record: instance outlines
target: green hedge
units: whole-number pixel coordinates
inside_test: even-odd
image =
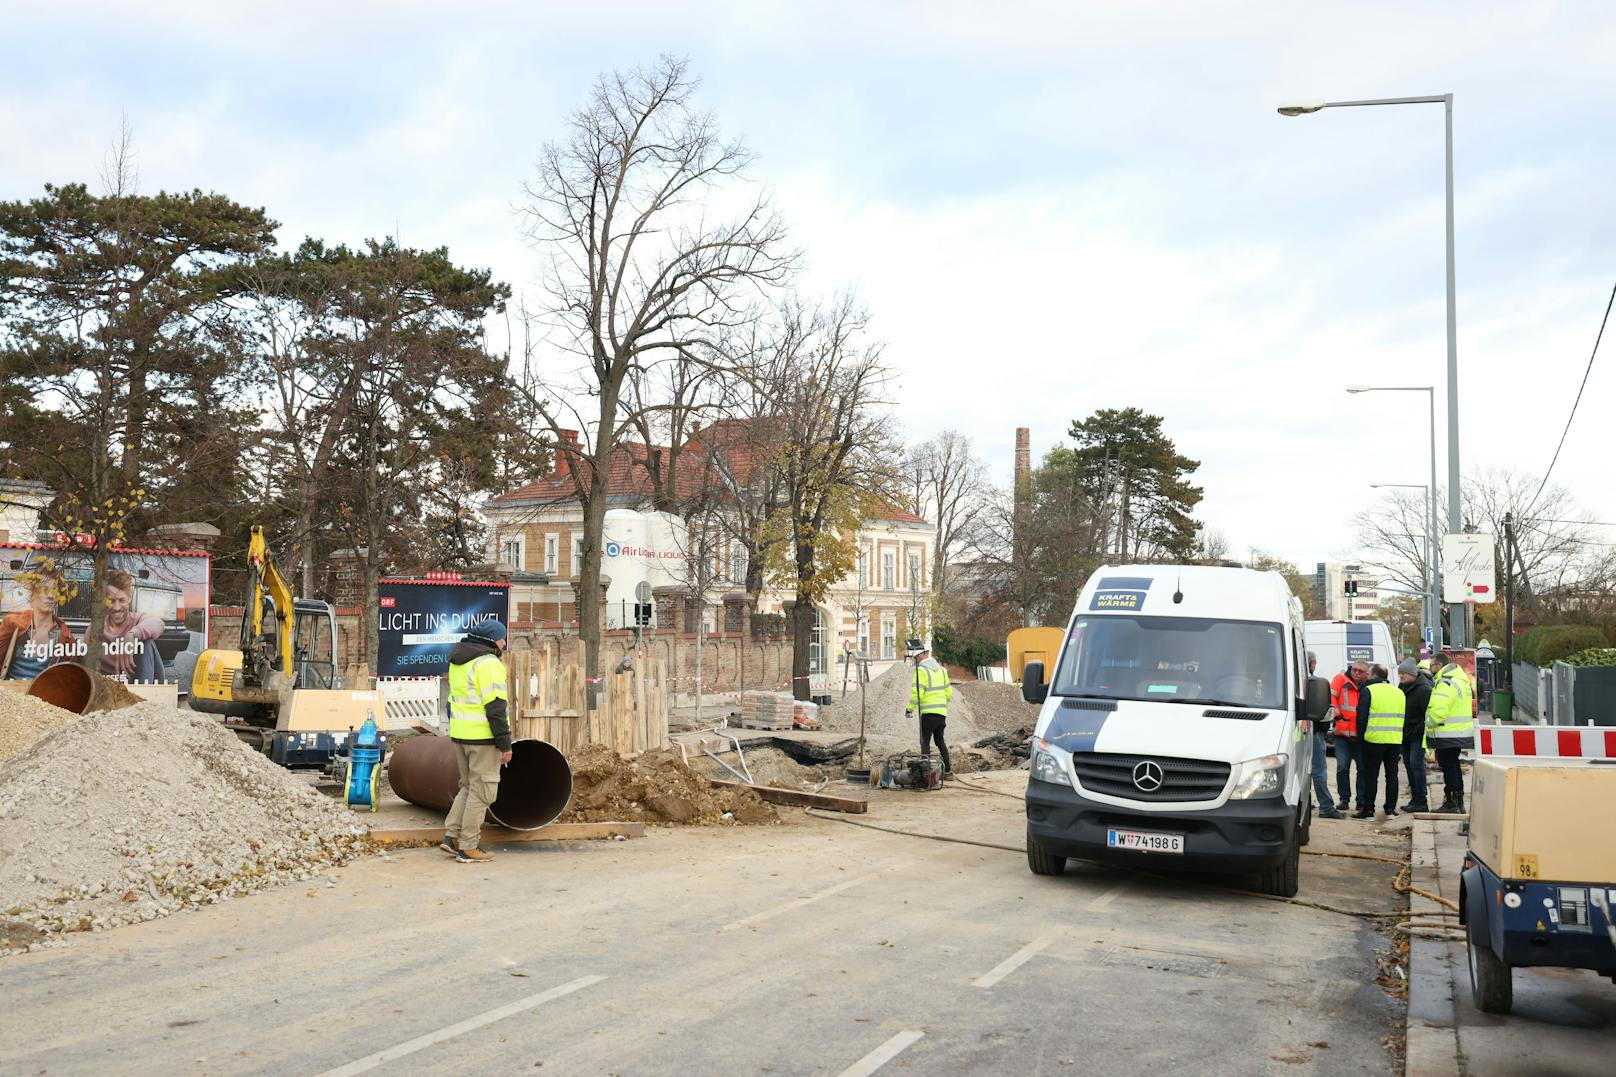
[[[938,625],[933,634],[932,649],[937,659],[942,662],[962,666],[973,672],[978,666],[992,665],[1005,659],[1007,653],[1004,641],[981,638],[964,638],[957,636],[953,626]]]
[[[1522,634],[1516,642],[1515,655],[1518,660],[1542,667],[1551,666],[1554,662],[1590,649],[1607,647],[1608,642],[1602,629],[1588,625],[1552,625],[1535,627]]]
[[[1592,647],[1568,656],[1564,660],[1569,665],[1576,667],[1593,667],[1616,666],[1616,648],[1608,647]]]

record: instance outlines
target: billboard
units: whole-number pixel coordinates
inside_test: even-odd
[[[0,542],[0,679],[30,679],[49,665],[64,660],[87,665],[112,678],[129,683],[175,683],[188,687],[196,660],[207,645],[211,558],[203,552],[132,549],[117,549],[110,552],[101,656],[92,662],[87,652],[93,570],[91,552],[80,548]]]
[[[447,673],[449,652],[474,625],[493,618],[509,624],[509,583],[473,581],[383,579],[378,585],[378,677],[421,677],[442,676]]]
[[[1495,560],[1495,536],[1483,534],[1446,534],[1442,546],[1442,597],[1445,602],[1491,603],[1496,601]]]

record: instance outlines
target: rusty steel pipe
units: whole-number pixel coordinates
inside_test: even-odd
[[[30,684],[26,693],[67,711],[81,715],[106,708],[109,702],[105,679],[98,674],[75,663],[61,662],[45,669]]]
[[[572,772],[562,752],[541,740],[518,740],[512,744],[513,760],[501,768],[499,792],[488,813],[492,821],[513,830],[534,831],[554,821],[566,810],[572,795]],[[447,736],[417,735],[400,740],[389,754],[388,777],[393,791],[401,798],[419,806],[447,812],[452,805],[459,788],[458,766],[453,741]]]

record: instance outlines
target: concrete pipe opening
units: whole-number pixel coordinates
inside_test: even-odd
[[[82,715],[100,708],[105,694],[102,678],[82,666],[73,663],[63,662],[49,667],[33,680],[26,693],[75,714]]]
[[[514,741],[512,761],[501,768],[499,792],[489,811],[491,821],[515,830],[535,830],[555,820],[566,810],[572,795],[572,774],[563,754],[549,743],[536,740]],[[445,736],[419,735],[401,740],[389,755],[388,779],[395,794],[416,805],[446,812],[451,807],[460,786],[454,742]]]

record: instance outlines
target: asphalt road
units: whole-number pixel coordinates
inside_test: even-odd
[[[411,850],[358,862],[309,887],[286,889],[0,961],[8,1034],[0,1040],[0,1073],[257,1073],[836,1074],[1393,1073],[1403,1006],[1375,984],[1375,956],[1389,941],[1365,920],[1225,892],[1190,877],[1160,878],[1074,863],[1063,878],[1033,877],[1019,853],[882,833],[794,812],[778,827],[660,830],[630,842],[511,846],[491,865],[459,865],[435,850]],[[863,822],[1020,847],[1024,830],[1019,800],[953,789],[940,793],[879,793]],[[1306,857],[1302,897],[1359,908],[1392,909],[1391,864]],[[1402,836],[1357,823],[1316,823],[1314,847],[1398,853]],[[1012,773],[980,780],[1018,792],[1025,777]]]

